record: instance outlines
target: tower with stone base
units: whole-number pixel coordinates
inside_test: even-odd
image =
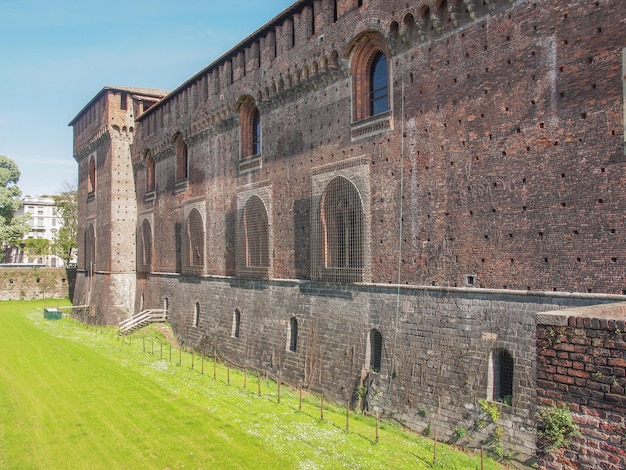
[[[78,114],[69,124],[74,130],[73,149],[74,157],[78,164],[78,200],[79,228],[78,243],[79,251],[74,305],[89,305],[89,322],[115,324],[133,314],[135,302],[135,258],[136,242],[135,233],[137,209],[131,154],[131,147],[133,143],[135,117],[142,113],[166,95],[166,91],[149,89],[114,87],[104,87]]]

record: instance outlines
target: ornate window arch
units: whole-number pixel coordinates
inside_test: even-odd
[[[176,161],[176,181],[182,181],[188,179],[189,175],[189,167],[188,148],[186,143],[181,133],[176,133],[173,139],[175,151]]]
[[[185,260],[186,261],[185,266],[195,273],[202,271],[204,266],[205,250],[204,241],[205,235],[203,218],[197,208],[192,208],[187,217],[186,227],[187,245]]]
[[[238,204],[239,210],[236,243],[236,267],[238,275],[260,278],[269,278],[271,267],[271,228],[269,216],[270,212],[270,188],[261,188],[241,193],[238,197]]]
[[[364,35],[358,43],[352,58],[351,70],[353,82],[353,121],[359,121],[391,110],[391,81],[389,63],[391,54],[386,41],[379,33],[370,32]]]
[[[255,169],[260,168],[261,160],[260,156],[262,152],[262,130],[261,115],[259,110],[253,97],[246,95],[239,100],[240,136],[240,171],[249,171]]]
[[[323,279],[338,282],[359,282],[363,280],[365,234],[364,233],[364,212],[360,194],[354,184],[344,176],[336,176],[325,188],[320,201],[320,244]]]

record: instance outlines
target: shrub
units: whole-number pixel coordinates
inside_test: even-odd
[[[548,442],[547,451],[551,452],[566,447],[569,443],[570,437],[581,436],[578,425],[574,423],[572,415],[568,407],[564,403],[560,406],[554,405],[550,407],[541,409],[537,414],[538,424],[538,433],[541,438]]]

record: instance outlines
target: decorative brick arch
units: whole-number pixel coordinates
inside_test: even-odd
[[[391,110],[391,82],[390,64],[391,52],[388,43],[379,32],[368,32],[363,34],[357,42],[351,60],[351,72],[353,83],[353,120],[358,121],[373,116],[374,112],[372,105],[372,93],[381,87],[374,88],[376,84],[371,80],[378,64],[381,68],[383,60],[386,68],[386,92],[385,96],[387,101],[385,111]]]
[[[146,193],[154,192],[156,187],[155,161],[150,151],[148,149],[145,154],[146,183]]]
[[[238,197],[238,223],[236,241],[236,263],[238,275],[246,277],[270,278],[272,262],[271,256],[272,250],[272,235],[270,219],[271,210],[270,203],[270,187],[262,187],[241,193]]]
[[[188,148],[186,143],[181,133],[176,133],[172,140],[174,147],[176,159],[176,181],[182,181],[188,179],[189,175],[189,167]]]

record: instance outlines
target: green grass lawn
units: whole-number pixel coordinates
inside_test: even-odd
[[[261,397],[257,392],[257,379],[249,374],[245,390],[243,372],[231,370],[229,386],[226,367],[217,364],[217,380],[213,380],[213,362],[204,359],[204,375],[200,356],[195,356],[192,369],[192,355],[184,353],[180,366],[178,350],[174,349],[170,363],[168,343],[161,349],[158,332],[153,328],[136,335],[133,340],[118,340],[112,330],[88,328],[70,319],[50,320],[43,319],[43,302],[0,302],[0,469],[214,469],[242,468],[249,469],[366,469],[403,468],[480,469],[480,456],[469,456],[438,443],[437,464],[433,465],[433,442],[387,423],[380,424],[380,443],[375,443],[375,419],[351,414],[349,432],[346,432],[346,411],[339,405],[325,404],[324,419],[320,419],[320,397],[306,394],[300,411],[298,392],[282,386],[279,404],[276,383],[263,379]],[[485,461],[485,469],[500,468],[493,461]]]

